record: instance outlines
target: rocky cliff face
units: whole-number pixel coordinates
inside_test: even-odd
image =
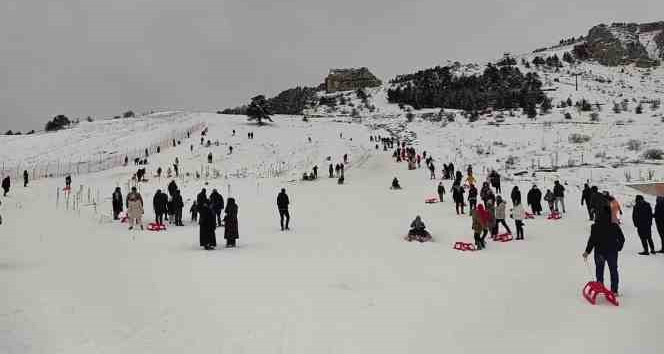
[[[332,69],[325,80],[325,88],[328,93],[340,91],[345,91],[354,90],[367,87],[375,87],[379,86],[383,83],[365,67],[361,68],[341,69]]]
[[[658,60],[664,58],[664,22],[653,22],[639,25],[635,23],[615,23],[608,26],[603,24],[591,28],[584,43],[575,46],[575,53],[583,59],[595,59],[601,64],[611,66],[633,64],[644,67],[659,65]]]

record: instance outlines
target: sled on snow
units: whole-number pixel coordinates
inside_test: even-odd
[[[456,250],[463,251],[476,251],[477,249],[475,245],[471,243],[461,242],[455,242],[454,246],[452,247]]]
[[[494,239],[494,241],[503,242],[508,242],[513,240],[513,237],[511,233],[501,233],[503,234],[498,234]]]
[[[615,294],[605,287],[602,283],[594,281],[589,281],[584,287],[582,291],[583,297],[589,302],[595,306],[597,295],[602,294],[608,302],[615,306],[619,306],[619,304]]]
[[[405,240],[409,242],[416,241],[423,243],[424,242],[429,242],[433,241],[433,239],[431,235],[427,233],[426,235],[411,235],[409,234],[404,237]]]
[[[166,225],[162,224],[153,223],[149,223],[147,229],[150,231],[164,231],[167,229]]]
[[[559,220],[563,217],[562,216],[559,212],[553,212],[552,214],[551,212],[547,218],[549,220]]]
[[[535,218],[534,214],[527,212],[525,212],[525,219],[535,219]]]
[[[428,204],[432,204],[437,203],[439,202],[438,198],[434,197],[428,197],[426,198],[425,199],[425,203]]]

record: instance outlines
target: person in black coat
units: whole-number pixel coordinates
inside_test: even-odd
[[[522,197],[519,189],[518,186],[514,186],[511,192],[511,196],[510,194],[511,200],[513,205],[516,205],[521,204]]]
[[[173,196],[176,190],[178,190],[178,187],[175,181],[173,180],[168,184],[167,188],[169,196]]]
[[[604,194],[600,193],[597,186],[591,186],[590,197],[591,212],[594,218],[595,213],[599,210],[603,209],[604,206],[610,206],[610,202]]]
[[[66,187],[69,188],[71,187],[72,180],[71,175],[67,175],[69,176],[66,176],[65,181]]]
[[[209,201],[206,194],[206,190],[204,187],[199,194],[198,194],[196,199],[197,205],[201,206],[209,203]]]
[[[214,214],[210,206],[206,203],[207,204],[198,205],[198,210],[200,215],[199,230],[199,244],[207,250],[211,250],[215,248],[217,244],[216,239],[215,230],[216,226],[216,222]]]
[[[664,253],[664,196],[658,196],[656,200],[654,215],[655,224],[659,234],[662,244],[662,246],[659,253]]]
[[[277,197],[277,205],[280,217],[280,223],[282,231],[289,230],[289,223],[290,219],[289,208],[290,201],[285,189],[283,187]],[[283,223],[285,218],[285,224]]]
[[[459,182],[455,182],[452,187],[452,196],[455,203],[455,207],[457,215],[462,214],[464,214],[464,206],[465,204],[464,199],[464,195],[465,191],[461,185],[461,184],[460,180]]]
[[[184,226],[182,220],[182,213],[184,206],[184,204],[183,199],[179,190],[176,190],[174,195],[172,199],[173,209],[174,207],[175,226]]]
[[[334,176],[334,169],[332,164],[329,164],[329,169],[328,167],[329,174],[329,178],[333,178]]]
[[[589,218],[589,220],[593,221],[593,215],[591,199],[592,195],[592,191],[588,183],[586,183],[582,192],[581,205],[586,205]]]
[[[564,199],[564,193],[565,189],[563,185],[558,181],[555,181],[554,184],[553,193],[555,197],[555,211],[560,212],[562,209],[562,213],[566,213]]]
[[[635,205],[633,209],[632,219],[635,227],[636,227],[644,250],[638,254],[643,255],[649,255],[648,247],[649,245],[652,254],[656,253],[653,242],[651,229],[652,229],[653,212],[649,203],[645,201],[642,195],[637,195],[635,201]]]
[[[4,192],[3,196],[5,196],[6,197],[10,189],[10,178],[11,177],[7,176],[2,180],[2,188]]]
[[[153,207],[155,214],[155,223],[159,225],[163,225],[163,215],[169,211],[167,206],[168,202],[168,196],[159,189],[158,189],[155,194],[153,198]]]
[[[224,218],[225,227],[224,232],[224,237],[226,240],[226,247],[230,248],[236,246],[236,241],[239,237],[238,224],[238,220],[237,216],[239,207],[236,203],[234,198],[228,198],[228,200],[225,211],[226,214]]]
[[[216,216],[217,222],[217,226],[221,227],[221,218],[220,214],[224,208],[224,200],[222,196],[220,195],[216,189],[213,189],[209,199],[211,207]]]
[[[115,220],[117,220],[119,215],[123,210],[123,198],[120,187],[116,187],[112,196],[113,218]]]
[[[618,296],[619,279],[618,266],[618,252],[622,250],[625,240],[624,235],[619,225],[611,222],[611,212],[608,206],[598,211],[595,217],[595,221],[591,228],[590,236],[584,253],[582,258],[587,259],[588,255],[594,250],[595,251],[594,258],[596,270],[596,280],[603,284],[605,263],[608,264],[611,282],[611,291]]]
[[[534,184],[533,186],[527,195],[527,202],[530,206],[533,214],[536,215],[541,215],[542,208],[541,204],[542,194],[541,190]]]
[[[24,183],[24,187],[27,187],[28,183],[28,176],[29,178],[28,171],[26,170],[24,170],[23,175]]]

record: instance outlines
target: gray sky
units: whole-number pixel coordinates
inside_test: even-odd
[[[73,118],[107,117],[132,109],[138,112],[154,109],[214,110],[243,103],[254,94],[263,93],[269,96],[292,86],[319,84],[331,67],[367,66],[383,80],[441,63],[446,60],[483,61],[499,57],[506,51],[521,53],[555,42],[564,37],[585,34],[590,27],[601,22],[644,22],[664,19],[664,1],[640,0],[629,1],[601,0],[521,0],[489,1],[468,0],[446,3],[440,0],[399,1],[395,0],[297,0],[293,1],[221,0],[73,0],[52,1],[31,0],[4,0],[0,8],[0,131],[42,129],[45,122],[59,113]]]

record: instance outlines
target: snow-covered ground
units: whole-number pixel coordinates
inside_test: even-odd
[[[202,186],[236,198],[239,205],[239,249],[206,251],[198,247],[198,229],[186,218],[185,227],[172,227],[163,233],[128,231],[125,224],[110,221],[110,195],[117,185],[125,190],[137,166],[117,167],[97,173],[74,176],[73,186],[81,201],[77,209],[61,195],[62,178],[38,179],[25,188],[17,181],[0,209],[4,222],[0,228],[0,353],[396,353],[474,353],[490,351],[500,353],[659,353],[664,342],[658,331],[664,324],[664,311],[660,306],[664,283],[657,281],[664,270],[664,255],[638,256],[640,244],[629,219],[632,209],[625,209],[627,243],[621,257],[621,306],[591,305],[581,297],[581,288],[592,277],[581,257],[590,227],[576,186],[586,179],[619,194],[624,205],[634,193],[624,187],[624,169],[563,168],[557,174],[533,173],[532,165],[548,168],[552,152],[559,151],[559,166],[583,153],[585,163],[603,163],[597,152],[635,157],[621,145],[629,137],[642,137],[647,146],[661,146],[661,123],[648,117],[609,117],[594,125],[566,123],[551,117],[551,124],[509,116],[503,126],[488,125],[485,119],[470,125],[461,117],[446,126],[417,119],[408,124],[403,117],[365,119],[361,125],[321,118],[303,122],[300,117],[276,117],[273,125],[258,127],[239,117],[200,114],[178,116],[156,128],[165,133],[189,126],[188,120],[209,127],[207,139],[221,143],[208,148],[200,145],[198,132],[178,146],[150,156],[147,181],[139,186],[146,204],[146,222],[153,219],[151,201],[156,189],[165,189],[169,179],[153,177],[157,167],[168,168],[178,156],[183,174],[176,180],[185,198],[185,212]],[[430,181],[424,169],[409,171],[369,141],[369,134],[386,134],[386,130],[411,138],[416,148],[435,156],[437,169],[450,160],[459,168],[471,162],[484,180],[487,168],[496,168],[504,175],[504,195],[517,183],[525,193],[533,181],[549,189],[556,177],[568,183],[568,212],[562,221],[534,220],[526,222],[526,241],[490,242],[483,252],[465,253],[451,249],[455,241],[472,241],[471,219],[456,215],[452,203],[424,204],[424,198],[434,194],[438,180]],[[53,157],[63,156],[73,133],[80,153],[101,147],[140,148],[132,138],[146,129],[130,126],[121,134],[98,125],[87,144],[74,130],[36,137],[16,137],[9,139],[15,160],[30,159],[34,151],[53,151]],[[436,240],[431,244],[406,243],[402,238],[415,215],[421,215]],[[275,200],[281,187],[285,187],[291,199],[292,231],[280,232]],[[328,155],[335,164],[347,153],[350,159],[344,186],[327,177]],[[568,144],[567,137],[572,131],[590,135],[593,139],[582,145]],[[321,178],[313,182],[298,181],[300,174],[317,164]],[[393,192],[387,188],[396,175],[405,189]],[[634,169],[652,168],[661,179],[661,165],[637,165]],[[505,158],[515,156],[515,166],[505,170]],[[30,139],[31,148],[17,149],[22,139]],[[141,140],[157,140],[165,134],[156,133]],[[223,245],[223,229],[217,229],[217,241]],[[523,169],[529,172],[524,178],[512,176]],[[616,119],[635,122],[616,127]],[[213,165],[206,162],[208,152],[213,152]],[[247,133],[254,131],[255,139],[247,140]],[[480,147],[491,154],[477,154]]]

